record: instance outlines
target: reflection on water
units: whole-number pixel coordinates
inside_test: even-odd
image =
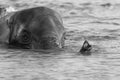
[[[120,76],[120,56],[119,52],[120,48],[120,26],[119,28],[120,22],[120,11],[119,13],[120,4],[99,3],[94,4],[87,2],[89,3],[79,3],[78,1],[74,0],[73,2],[69,1],[67,2],[56,0],[57,1],[47,0],[49,1],[43,0],[40,1],[36,0],[32,0],[31,2],[26,0],[8,0],[4,1],[0,0],[1,4],[5,4],[8,5],[8,4],[14,7],[19,10],[25,8],[27,8],[35,6],[46,6],[58,11],[61,15],[63,19],[67,34],[66,35],[66,39],[67,39],[65,43],[66,45],[66,50],[62,51],[39,51],[41,52],[35,51],[28,51],[20,50],[6,49],[1,47],[0,52],[0,80],[119,80]],[[88,56],[84,56],[77,52],[80,50],[80,49],[84,41],[86,38],[93,47],[92,54]]]

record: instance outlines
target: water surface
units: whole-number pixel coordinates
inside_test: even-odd
[[[0,80],[119,80],[120,76],[120,23],[120,4],[118,3],[111,3],[112,0],[108,3],[104,0],[100,2],[98,2],[87,0],[82,2],[82,0],[78,1],[78,0],[71,1],[71,0],[66,1],[54,0],[31,0],[33,1],[25,0],[0,0],[1,4],[8,6],[7,5],[14,7],[17,10],[38,6],[45,6],[53,9],[58,12],[62,16],[65,28],[67,33],[66,38],[65,44],[66,48],[64,51],[50,51],[42,52],[44,51],[39,52],[22,50],[7,49],[2,47],[0,49]],[[85,39],[87,39],[89,42],[93,47],[92,54],[88,56],[85,56],[78,53]]]

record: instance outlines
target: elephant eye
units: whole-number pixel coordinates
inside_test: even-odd
[[[31,43],[31,33],[29,31],[25,30],[23,30],[19,38],[20,38],[20,43],[24,44],[28,44]]]

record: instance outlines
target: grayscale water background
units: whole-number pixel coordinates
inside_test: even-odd
[[[65,43],[66,49],[63,51],[50,51],[42,52],[44,51],[38,52],[30,51],[18,50],[8,49],[1,47],[0,50],[0,80],[119,80],[120,78],[120,4],[119,0],[0,0],[0,4],[4,5],[8,5],[13,7],[18,10],[38,6],[45,6],[53,9],[59,13],[62,16],[65,28],[66,28],[67,34]],[[86,38],[93,47],[92,54],[88,56],[80,55],[78,53],[84,41]],[[110,2],[111,4],[107,3]]]

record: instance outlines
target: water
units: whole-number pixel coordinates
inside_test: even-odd
[[[92,0],[86,0],[82,1],[74,0],[75,1],[70,0],[66,1],[62,0],[39,0],[41,1],[35,0],[30,1],[26,0],[5,0],[7,1],[0,0],[2,4],[11,6],[18,10],[31,7],[38,6],[46,6],[51,8],[55,10],[59,13],[60,13],[63,19],[64,25],[66,29],[67,34],[65,43],[66,49],[63,51],[45,51],[37,52],[33,51],[19,50],[7,49],[3,47],[1,47],[0,52],[0,80],[119,80],[120,76],[120,23],[120,10],[119,12],[120,6],[119,1],[115,0],[111,0],[107,1],[103,0],[96,0],[98,1]],[[82,55],[78,53],[84,41],[86,38],[93,47],[92,54],[87,56]],[[106,3],[108,2],[112,3],[110,4]]]

